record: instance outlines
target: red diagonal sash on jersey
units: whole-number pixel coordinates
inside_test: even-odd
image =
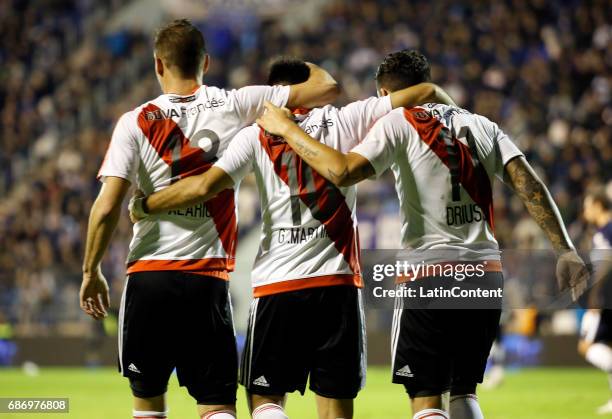
[[[483,210],[487,221],[492,230],[494,230],[492,191],[490,180],[486,171],[482,164],[474,166],[469,147],[457,140],[453,139],[456,142],[458,153],[456,157],[458,161],[459,180],[461,184],[475,203]],[[452,166],[446,144],[440,137],[440,132],[443,127],[442,123],[427,112],[418,108],[404,109],[405,119],[416,129],[421,140],[427,144],[431,149],[450,170]]]
[[[204,151],[198,147],[192,147],[188,138],[186,138],[178,125],[171,118],[156,119],[152,119],[161,112],[160,108],[152,104],[148,104],[141,112],[138,117],[138,124],[144,134],[157,153],[171,168],[172,172],[171,174],[173,181],[186,177],[203,173],[211,167],[214,161],[204,161]]]
[[[312,216],[323,225],[329,237],[332,241],[336,249],[340,252],[355,274],[360,274],[358,238],[352,217],[352,212],[346,203],[345,198],[337,187],[309,167],[284,141],[266,136],[262,129],[258,138],[273,164],[274,170],[284,183],[290,186],[290,182],[288,170],[282,159],[283,153],[290,153],[294,156],[299,190],[299,199],[310,209]],[[314,191],[308,189],[308,181],[307,176],[311,176],[314,184]]]
[[[171,118],[155,118],[162,111],[156,105],[148,104],[141,112],[138,117],[138,124],[144,135],[160,157],[171,169],[171,175],[173,180],[203,173],[213,165],[214,161],[204,161],[204,151],[198,147],[192,147],[180,128]],[[233,189],[228,189],[221,192],[214,198],[206,202],[206,206],[213,219],[224,249],[231,259],[228,265],[228,269],[233,269],[234,261],[237,231],[237,225],[235,211],[234,193]]]

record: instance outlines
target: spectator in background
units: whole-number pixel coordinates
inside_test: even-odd
[[[386,52],[407,48],[418,48],[431,58],[433,76],[462,106],[500,122],[500,126],[515,139],[553,193],[575,243],[586,249],[591,239],[579,213],[579,204],[588,185],[611,181],[612,142],[611,65],[612,19],[607,1],[557,3],[552,7],[544,1],[453,2],[449,0],[404,2],[399,0],[349,2],[336,0],[325,6],[317,26],[287,34],[279,18],[252,16],[242,33],[220,19],[202,24],[223,38],[222,60],[214,60],[209,73],[210,83],[230,87],[264,81],[267,59],[280,54],[301,56],[336,71],[345,91],[342,103],[370,96],[371,75]],[[59,302],[58,296],[78,282],[87,211],[97,193],[96,170],[103,157],[112,126],[122,109],[132,108],[159,91],[150,73],[150,54],[145,35],[134,31],[105,35],[104,26],[121,2],[24,1],[11,0],[0,3],[0,199],[0,303],[16,332],[42,333],[34,326],[44,320],[52,327],[57,321],[83,322],[85,318]],[[499,187],[494,192],[497,215],[496,235],[502,247],[518,247],[513,229],[526,215],[517,199]],[[360,206],[373,215],[363,218],[374,229],[388,224],[389,213],[397,213],[393,187],[380,185],[360,187]],[[122,289],[122,268],[131,228],[123,219],[104,267],[113,291]],[[53,267],[40,265],[39,255],[50,249]],[[374,234],[367,246],[380,246],[386,232]],[[39,309],[41,299],[47,299],[57,316],[47,316],[51,309]],[[241,233],[248,231],[247,223],[242,223]]]
[[[584,200],[583,211],[585,220],[595,226],[597,230],[593,236],[593,248],[591,252],[591,261],[594,267],[594,275],[595,283],[591,291],[591,299],[590,310],[583,316],[580,339],[578,347],[579,352],[592,364],[608,374],[611,393],[612,391],[612,272],[612,256],[609,252],[612,248],[612,206],[611,201],[603,188],[598,188],[587,193]],[[612,396],[607,403],[597,409],[597,413],[602,414],[612,413]]]

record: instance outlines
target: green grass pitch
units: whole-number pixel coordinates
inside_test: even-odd
[[[487,419],[578,419],[601,418],[593,412],[596,407],[605,402],[609,395],[606,375],[594,369],[528,369],[508,373],[502,386],[493,390],[479,390],[480,401]],[[38,376],[27,376],[19,369],[0,369],[0,397],[70,397],[70,414],[0,414],[0,418],[28,419],[34,418],[118,419],[131,417],[131,398],[126,380],[112,369],[70,369],[43,368]],[[379,418],[384,419],[410,418],[408,399],[401,386],[390,384],[388,368],[370,368],[368,372],[368,383],[356,400],[355,419]],[[168,395],[171,419],[197,418],[194,403],[185,390],[179,387],[173,376]],[[287,410],[289,417],[293,419],[312,419],[316,417],[313,393],[307,392],[304,398],[295,393],[289,396]],[[240,387],[238,403],[238,418],[248,418],[244,392]]]

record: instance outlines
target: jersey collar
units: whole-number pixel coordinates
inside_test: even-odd
[[[294,119],[297,121],[301,121],[305,119],[311,110],[307,108],[299,107],[292,110],[292,114],[294,115]]]

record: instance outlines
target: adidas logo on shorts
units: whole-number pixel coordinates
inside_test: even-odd
[[[136,373],[141,373],[141,371],[132,363],[130,363],[129,367],[128,365],[128,370],[129,370]]]
[[[269,387],[270,385],[267,381],[265,377],[263,375],[253,381],[253,384],[256,385],[265,387]]]
[[[406,377],[413,377],[414,375],[411,371],[410,367],[407,365],[396,371],[395,375]]]

